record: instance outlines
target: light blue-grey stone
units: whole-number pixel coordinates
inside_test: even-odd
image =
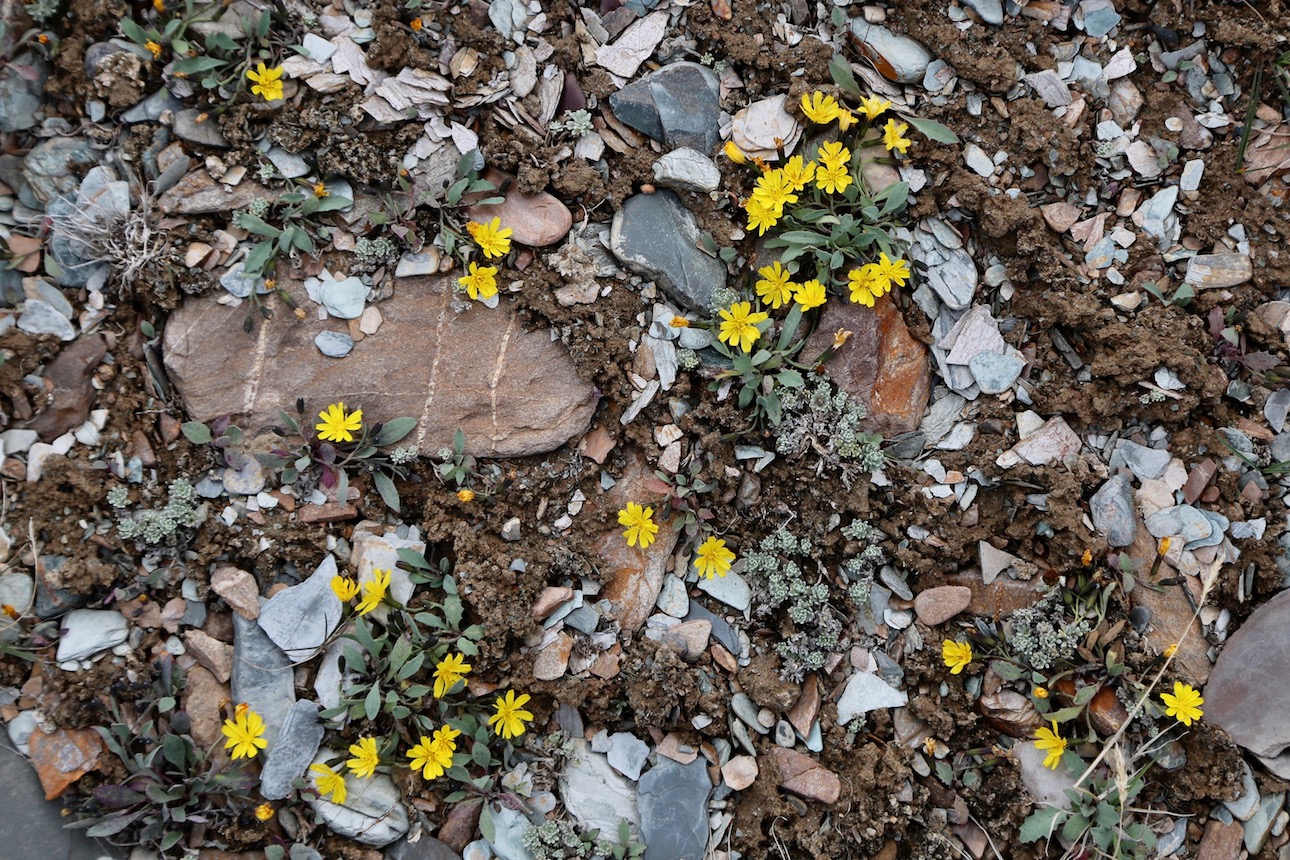
[[[343,617],[343,606],[331,587],[331,582],[338,572],[335,558],[329,553],[310,577],[300,584],[281,590],[262,606],[258,621],[267,636],[296,664],[310,659],[320,652]]]
[[[672,63],[654,72],[647,74],[610,96],[610,104],[616,116],[624,123],[673,149],[686,146],[703,153],[713,152],[720,140],[720,85],[718,77],[712,70],[696,63],[683,61]]]
[[[603,834],[616,836],[619,823],[624,820],[639,827],[640,819],[637,807],[637,788],[613,768],[604,754],[594,752],[582,739],[574,739],[572,753],[559,780],[559,792],[567,811],[585,828],[599,828]]]
[[[266,157],[283,176],[288,179],[298,178],[307,174],[310,168],[304,158],[279,147],[274,146],[267,151]]]
[[[1181,536],[1186,544],[1211,537],[1214,530],[1214,523],[1200,511],[1189,505],[1178,505],[1155,512],[1145,520],[1148,530],[1155,538]]]
[[[1290,388],[1282,388],[1270,395],[1264,405],[1264,416],[1274,432],[1279,434],[1285,428],[1287,417],[1290,412]]]
[[[100,165],[87,172],[78,189],[76,203],[80,216],[108,224],[126,218],[130,211],[130,188],[128,183],[117,178],[116,172],[109,167]]]
[[[402,794],[390,777],[378,772],[367,779],[347,779],[347,793],[343,806],[315,795],[307,801],[328,827],[339,834],[363,844],[380,847],[390,844],[406,834],[410,826],[409,816],[400,799]],[[329,764],[334,768],[343,756],[331,750],[324,749],[315,756],[313,763]]]
[[[396,267],[395,277],[399,278],[423,275],[431,275],[437,273],[439,262],[438,255],[432,255],[426,252],[416,253],[406,252],[401,257]]]
[[[1244,823],[1244,843],[1250,857],[1256,856],[1261,850],[1277,817],[1285,804],[1286,793],[1280,792],[1263,796],[1253,814]]]
[[[1252,539],[1261,540],[1266,528],[1266,518],[1258,518],[1245,521],[1238,521],[1231,523],[1230,533],[1233,538],[1240,539]]]
[[[1259,789],[1252,772],[1248,765],[1242,762],[1242,785],[1240,794],[1234,800],[1222,802],[1235,818],[1242,821],[1247,821],[1255,812],[1258,807],[1260,796]]]
[[[263,465],[252,455],[241,453],[228,454],[228,465],[221,473],[222,488],[229,494],[252,496],[264,489],[268,475]]]
[[[214,148],[227,148],[231,146],[221,132],[218,122],[209,116],[199,123],[196,119],[203,113],[193,107],[176,112],[173,116],[173,131],[179,137],[190,142]]]
[[[1216,546],[1222,543],[1226,532],[1230,525],[1229,519],[1218,513],[1200,508],[1201,514],[1207,518],[1212,525],[1212,530],[1209,536],[1190,541],[1185,545],[1185,549],[1193,550],[1202,547]]]
[[[563,619],[565,626],[588,635],[595,633],[600,619],[600,613],[591,604],[584,604],[571,610]]]
[[[1090,514],[1096,529],[1106,535],[1109,547],[1124,547],[1132,544],[1136,533],[1137,519],[1134,502],[1132,485],[1124,474],[1118,472],[1102,486],[1090,499]]]
[[[21,131],[34,127],[42,116],[40,110],[44,102],[43,93],[47,76],[47,63],[33,51],[27,51],[11,60],[0,72],[0,131],[7,132]]]
[[[649,756],[650,748],[646,743],[630,733],[620,732],[609,736],[612,745],[607,754],[608,763],[623,776],[631,780],[639,780],[641,770]]]
[[[643,860],[703,860],[709,834],[707,805],[712,786],[705,759],[699,758],[685,765],[660,756],[657,764],[640,779],[638,797],[642,837],[647,845]]]
[[[46,302],[60,314],[70,321],[74,319],[75,311],[63,292],[58,288],[42,278],[36,278],[34,284],[39,300]]]
[[[698,581],[698,588],[719,601],[741,612],[749,608],[751,601],[751,588],[743,576],[733,572],[729,572],[724,576],[715,576],[710,578],[700,577]]]
[[[347,334],[331,331],[324,331],[315,336],[314,342],[318,349],[326,356],[333,358],[342,358],[349,354],[354,345],[353,339]]]
[[[1085,14],[1085,30],[1088,36],[1095,38],[1101,38],[1105,36],[1121,22],[1121,15],[1108,3]]]
[[[320,284],[318,290],[323,304],[331,316],[342,319],[356,319],[362,315],[369,289],[358,277],[352,276],[340,281],[325,281]]]
[[[493,833],[487,844],[500,860],[533,860],[532,854],[522,846],[522,836],[534,825],[524,814],[509,807],[486,803],[481,817],[487,817]]]
[[[15,428],[0,433],[0,449],[7,455],[26,452],[39,438],[38,433],[32,430]]]
[[[23,311],[17,322],[18,328],[31,334],[57,335],[62,341],[72,341],[76,335],[76,330],[70,320],[49,303],[36,299],[28,299],[23,306]]]
[[[966,4],[977,12],[985,22],[991,25],[998,26],[1002,24],[1004,19],[1003,9],[1000,0],[965,0]]]
[[[1112,237],[1106,236],[1099,240],[1086,254],[1084,262],[1098,270],[1107,268],[1115,262],[1116,245]]]
[[[1120,440],[1110,462],[1111,468],[1117,468],[1120,463],[1128,467],[1139,481],[1159,478],[1163,474],[1171,459],[1170,451],[1150,448],[1128,440]]]
[[[266,798],[272,800],[284,799],[292,792],[292,781],[303,775],[317,752],[324,734],[324,728],[319,719],[319,707],[317,703],[306,700],[297,700],[289,712],[276,743],[265,749],[265,759],[261,776],[260,793]]]
[[[183,103],[172,96],[167,89],[163,88],[151,94],[123,113],[121,117],[122,121],[128,124],[159,120],[165,111],[176,112],[183,109]]]
[[[261,276],[248,276],[245,272],[243,262],[238,262],[229,268],[219,279],[220,284],[232,295],[238,298],[248,298],[254,290],[264,295],[267,291]]]
[[[307,33],[302,40],[302,46],[310,60],[319,63],[326,63],[338,49],[329,41],[313,33]]]
[[[733,695],[730,702],[730,706],[736,717],[749,727],[758,733],[764,735],[768,733],[769,729],[761,724],[758,718],[758,707],[746,693],[740,692]]]
[[[894,688],[877,675],[866,672],[858,672],[849,679],[843,692],[837,703],[839,725],[845,725],[858,716],[880,708],[902,707],[908,703],[908,697],[905,692]]]
[[[264,719],[265,725],[264,737],[270,748],[274,745],[296,699],[294,691],[294,668],[290,659],[267,635],[256,620],[249,620],[234,612],[232,616],[234,628],[234,648],[231,690],[234,702],[245,703]]]
[[[687,147],[681,147],[665,154],[655,162],[652,169],[657,182],[667,187],[700,193],[715,191],[720,186],[721,174],[716,164],[704,154]]]
[[[101,154],[85,139],[73,137],[53,137],[39,143],[28,152],[23,162],[23,172],[28,186],[38,201],[47,204],[58,195],[70,195],[79,187],[78,168],[87,168],[100,162]]]
[[[969,367],[983,394],[999,394],[1010,389],[1024,368],[1026,360],[1016,355],[983,351],[972,357],[969,362]]]
[[[668,573],[665,577],[656,602],[656,607],[667,615],[677,618],[684,618],[689,608],[689,599],[685,583],[675,576]]]
[[[975,263],[970,254],[961,248],[951,250],[944,262],[928,266],[927,281],[940,299],[952,310],[965,310],[970,306],[977,287],[979,277]],[[916,259],[920,258],[920,246],[914,245],[909,253]]]
[[[128,622],[122,614],[114,610],[77,609],[67,614],[60,623],[60,636],[56,656],[58,662],[86,659],[98,653],[112,648],[126,641],[128,633]]]
[[[653,279],[671,298],[689,309],[707,313],[714,292],[725,284],[725,265],[700,249],[700,232],[695,217],[672,190],[662,190],[652,194],[639,194],[628,199],[614,216],[610,236],[610,248],[622,263],[643,276]]]

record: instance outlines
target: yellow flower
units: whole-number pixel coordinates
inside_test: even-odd
[[[733,163],[742,165],[746,163],[747,159],[745,155],[733,141],[727,141],[724,145],[723,151],[727,158]]]
[[[803,93],[801,103],[802,110],[808,119],[817,124],[826,124],[831,122],[839,116],[840,109],[836,98],[818,91],[811,94]]]
[[[1033,689],[1032,693],[1035,698],[1044,699],[1048,698],[1050,692],[1044,687],[1038,686]]]
[[[823,144],[817,151],[817,157],[820,163],[826,167],[831,169],[846,165],[851,157],[850,151],[839,142],[831,141]]]
[[[347,414],[343,402],[339,402],[330,405],[318,415],[322,422],[315,425],[319,439],[323,441],[350,442],[354,439],[353,433],[361,430],[362,409],[356,410]]]
[[[757,229],[759,235],[764,235],[767,229],[774,226],[781,216],[782,211],[766,205],[760,200],[752,197],[745,206],[749,219],[747,230]]]
[[[265,730],[265,723],[260,716],[242,704],[236,710],[235,719],[226,719],[221,732],[228,738],[224,748],[233,750],[231,756],[234,761],[244,757],[253,759],[260,749],[267,747],[267,742],[262,736]]]
[[[875,96],[868,96],[861,99],[860,111],[865,114],[868,119],[872,120],[876,119],[883,113],[892,107],[892,102]]]
[[[757,180],[756,186],[751,199],[759,201],[765,206],[774,210],[778,213],[782,213],[783,207],[789,203],[796,203],[798,199],[793,185],[781,170],[776,169],[765,173]]]
[[[166,8],[164,0],[153,0],[153,6],[155,11],[160,14],[164,12]]]
[[[694,565],[700,576],[710,579],[716,576],[724,577],[728,573],[735,558],[735,554],[726,547],[725,541],[710,535],[699,547],[696,553]]]
[[[1171,545],[1171,537],[1166,536],[1159,542],[1158,553],[1161,557],[1167,555]]]
[[[489,718],[488,722],[496,734],[505,739],[512,739],[524,734],[526,728],[525,723],[534,720],[533,715],[522,707],[531,699],[527,693],[517,697],[513,690],[508,690],[505,696],[498,696],[495,702],[495,714]]]
[[[1174,717],[1185,726],[1190,727],[1193,722],[1200,719],[1203,714],[1200,706],[1205,702],[1199,692],[1192,686],[1175,681],[1173,694],[1165,693],[1161,694],[1161,699],[1167,707],[1166,712],[1168,716]]]
[[[359,586],[356,581],[348,577],[338,576],[333,577],[330,584],[332,590],[342,603],[347,603],[355,597],[359,592]]]
[[[499,258],[509,252],[511,243],[510,237],[514,231],[510,228],[501,228],[499,217],[494,217],[488,225],[472,221],[467,223],[467,230],[476,243],[488,258]]]
[[[687,318],[679,316],[673,316],[669,324],[672,328],[690,328],[690,322]]]
[[[1052,721],[1052,730],[1046,727],[1039,727],[1035,740],[1035,744],[1038,749],[1047,752],[1043,763],[1044,767],[1056,770],[1063,754],[1067,747],[1067,741],[1058,734],[1056,721]]]
[[[752,347],[761,336],[761,332],[756,328],[756,324],[768,319],[769,315],[764,312],[752,312],[750,302],[734,302],[728,310],[720,310],[719,315],[723,321],[720,325],[719,340],[732,346],[737,344],[746,353],[751,351]]]
[[[145,43],[145,48],[152,53],[154,59],[159,57],[162,51],[162,46],[158,43],[148,39]]]
[[[274,814],[274,808],[267,802],[262,804],[255,809],[255,817],[261,822],[267,822]]]
[[[973,656],[970,643],[960,643],[945,638],[942,648],[942,658],[946,666],[950,668],[952,674],[958,675],[972,662]]]
[[[465,288],[471,299],[489,299],[498,294],[496,282],[497,267],[481,267],[473,261],[469,265],[469,273],[465,276],[458,279],[458,284]]]
[[[813,309],[824,304],[826,300],[825,287],[816,279],[811,279],[795,287],[794,298],[804,311]]]
[[[646,549],[655,541],[659,526],[652,521],[653,511],[652,507],[643,508],[638,504],[633,502],[628,502],[625,508],[618,512],[618,523],[627,527],[623,533],[629,547],[635,546],[639,542],[641,549]]]
[[[361,778],[367,778],[371,777],[380,763],[376,737],[363,737],[355,744],[349,746],[349,753],[355,757],[346,762],[349,771]]]
[[[873,307],[876,299],[880,297],[889,290],[889,282],[880,276],[877,264],[870,263],[849,272],[848,277],[851,301],[869,307]]]
[[[464,655],[460,654],[449,654],[437,663],[434,674],[435,678],[434,693],[435,698],[441,698],[448,692],[471,671],[472,665],[464,663]]]
[[[1175,643],[1168,646],[1164,651],[1164,656],[1167,658],[1172,658],[1176,653],[1178,649],[1178,645],[1179,644]]]
[[[422,29],[423,25],[423,20],[419,17],[415,17],[410,23],[410,27],[414,32],[418,32]]]
[[[848,341],[853,334],[853,332],[845,329],[840,329],[835,332],[833,343],[833,349],[839,349]]]
[[[888,151],[896,151],[903,155],[912,143],[909,139],[902,136],[908,129],[908,123],[898,123],[893,119],[888,119],[884,127],[883,134],[884,145]]]
[[[245,74],[248,79],[254,82],[251,90],[253,94],[259,95],[269,102],[283,98],[283,83],[282,79],[283,71],[282,67],[267,68],[263,62],[258,62],[256,70],[247,69]]]
[[[315,787],[321,796],[326,797],[330,794],[330,801],[338,805],[343,804],[347,796],[345,781],[343,777],[326,764],[319,763],[311,765],[309,770],[313,773],[318,775],[314,778]]]
[[[467,504],[471,502],[475,499],[476,495],[473,490],[465,489],[459,489],[456,494],[459,501]]]
[[[313,194],[318,198],[323,198],[329,196],[329,192],[324,182],[315,183],[312,188]]]
[[[844,165],[833,167],[822,167],[817,170],[815,178],[817,186],[827,193],[841,193],[853,182],[852,177]]]
[[[845,132],[853,125],[857,123],[858,119],[852,111],[844,108],[839,111],[838,120],[840,131]]]
[[[1090,566],[1092,561],[1092,553],[1090,549],[1086,548],[1083,553],[1081,557],[1081,561],[1082,565],[1086,566]]]
[[[801,155],[789,158],[781,170],[781,174],[794,191],[800,191],[814,178],[816,167],[814,162],[804,162]]]
[[[373,573],[373,581],[364,583],[362,587],[363,593],[363,598],[355,608],[359,615],[366,615],[377,607],[385,597],[391,578],[391,571],[375,569]]]
[[[889,282],[899,286],[904,286],[910,275],[909,264],[902,259],[891,260],[884,251],[877,263],[879,274]]]
[[[791,274],[788,270],[784,269],[779,261],[775,261],[770,265],[759,269],[758,273],[762,277],[754,284],[757,295],[774,309],[778,309],[792,300],[794,285],[789,278]]]

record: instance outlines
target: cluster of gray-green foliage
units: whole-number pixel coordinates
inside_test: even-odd
[[[789,456],[798,456],[812,451],[820,457],[820,469],[826,466],[836,468],[845,474],[853,470],[869,472],[880,468],[885,460],[881,450],[881,436],[864,432],[859,423],[868,415],[864,405],[833,385],[826,376],[812,375],[801,388],[786,388],[779,392],[784,416],[775,431],[777,452]]]
[[[1055,589],[1033,606],[1019,610],[1011,615],[1006,624],[1006,641],[1016,654],[1036,670],[1046,670],[1064,660],[1074,659],[1077,649],[1093,626],[1090,619],[1072,619],[1061,602],[1061,589]]]
[[[200,504],[194,487],[186,478],[180,477],[169,484],[166,504],[161,508],[131,512],[126,510],[129,506],[129,489],[123,485],[115,487],[107,493],[107,502],[118,511],[118,532],[123,539],[133,539],[149,546],[172,546],[177,543],[184,530],[193,528],[198,524]]]

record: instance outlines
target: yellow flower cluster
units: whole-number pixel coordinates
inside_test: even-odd
[[[334,576],[330,583],[332,591],[342,603],[348,603],[362,591],[363,597],[355,608],[358,615],[366,615],[375,609],[385,599],[391,580],[391,571],[374,569],[372,581],[363,583],[361,588],[355,580],[342,576]]]
[[[902,259],[891,260],[884,251],[877,262],[869,263],[848,272],[850,301],[873,308],[876,299],[887,293],[894,286],[904,286],[910,275],[909,264]]]
[[[758,273],[761,277],[755,284],[755,289],[759,298],[773,309],[777,309],[791,301],[796,301],[806,311],[822,305],[826,299],[825,287],[818,280],[812,279],[799,284],[790,280],[791,272],[783,267],[778,260],[770,265],[759,269]]]

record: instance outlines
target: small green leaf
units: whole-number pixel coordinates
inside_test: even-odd
[[[373,472],[372,476],[374,484],[380,496],[389,509],[396,513],[401,510],[399,493],[390,477],[382,472]]]
[[[212,436],[208,427],[201,422],[191,421],[183,424],[181,427],[183,434],[191,443],[199,445],[204,444],[209,444],[212,440]]]
[[[381,699],[380,690],[378,685],[373,685],[365,699],[364,706],[364,713],[369,721],[375,720],[380,711],[381,703]]]
[[[1019,838],[1022,843],[1029,843],[1050,838],[1066,813],[1061,809],[1054,807],[1044,807],[1035,810],[1031,815],[1027,817],[1020,827]]]
[[[850,95],[859,98],[863,96],[849,63],[842,55],[838,54],[833,57],[829,64],[829,72],[836,85],[842,90]]]
[[[957,135],[946,126],[936,121],[910,116],[905,116],[912,126],[926,137],[935,142],[946,144],[957,144],[961,142]]]

